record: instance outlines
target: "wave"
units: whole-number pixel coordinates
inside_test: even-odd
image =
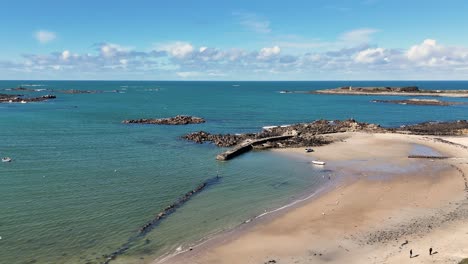
[[[48,86],[44,84],[22,84],[19,86],[24,87],[22,86],[27,87],[39,87]]]

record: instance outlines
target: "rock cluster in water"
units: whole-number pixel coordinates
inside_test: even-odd
[[[410,99],[406,100],[373,100],[370,102],[383,103],[403,104],[416,105],[422,105],[441,106],[446,106],[464,104],[461,102],[456,102],[442,101],[434,99]]]
[[[195,124],[204,123],[205,121],[203,118],[191,116],[181,115],[176,115],[178,116],[168,118],[152,119],[144,119],[126,120],[122,121],[122,123],[127,124],[148,124],[167,125],[180,125]]]
[[[378,125],[358,122],[352,119],[349,120],[339,121],[318,120],[311,123],[304,123],[287,126],[270,127],[258,133],[244,134],[212,134],[202,131],[187,134],[182,138],[198,143],[211,142],[220,147],[228,147],[236,145],[247,140],[256,140],[264,138],[281,136],[286,135],[292,135],[292,137],[287,139],[264,143],[256,148],[277,148],[292,147],[317,146],[329,143],[330,142],[319,135],[340,132],[353,132],[357,131],[380,132],[386,131]]]
[[[57,97],[54,95],[46,95],[38,97],[29,98],[25,98],[21,95],[20,95],[0,94],[0,103],[19,103],[38,102],[45,101],[50,99],[54,99]]]

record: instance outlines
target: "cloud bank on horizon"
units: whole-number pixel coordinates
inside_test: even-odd
[[[429,36],[404,47],[395,48],[390,46],[376,44],[375,36],[386,34],[386,29],[369,26],[336,33],[334,37],[326,40],[275,30],[275,24],[265,15],[259,15],[253,12],[237,12],[230,12],[230,18],[239,29],[255,36],[254,45],[228,45],[210,44],[210,39],[202,41],[182,38],[175,41],[156,41],[145,48],[136,48],[127,44],[139,46],[138,40],[134,44],[130,38],[125,44],[104,41],[67,49],[66,37],[62,37],[60,31],[50,27],[33,32],[33,37],[40,46],[35,52],[23,51],[16,57],[8,58],[0,57],[0,78],[5,79],[120,79],[213,80],[277,80],[372,79],[468,79],[468,46],[445,44]],[[204,30],[195,26],[192,31]],[[221,31],[217,38],[224,38]],[[251,39],[244,39],[247,44]]]

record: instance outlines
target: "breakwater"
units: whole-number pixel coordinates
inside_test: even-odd
[[[254,146],[252,145],[265,143],[271,141],[271,142],[288,139],[293,137],[293,135],[285,135],[281,136],[277,136],[259,139],[245,142],[223,153],[217,155],[216,159],[219,160],[228,160],[237,156],[243,153],[250,151],[253,147]]]
[[[186,193],[173,203],[164,208],[163,210],[157,213],[155,217],[139,228],[138,233],[128,239],[129,240],[119,248],[110,254],[102,256],[106,259],[102,264],[107,264],[118,257],[118,256],[123,254],[131,248],[131,246],[141,239],[149,232],[153,229],[161,222],[167,218],[171,214],[175,213],[176,209],[182,206],[191,199],[195,195],[201,192],[211,185],[215,184],[219,182],[221,178],[218,174],[217,176],[206,180],[200,184],[195,188],[191,190]]]

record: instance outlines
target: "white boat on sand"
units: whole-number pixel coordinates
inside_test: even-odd
[[[318,160],[314,160],[313,159],[312,164],[317,165],[324,165],[327,164],[323,161]]]

